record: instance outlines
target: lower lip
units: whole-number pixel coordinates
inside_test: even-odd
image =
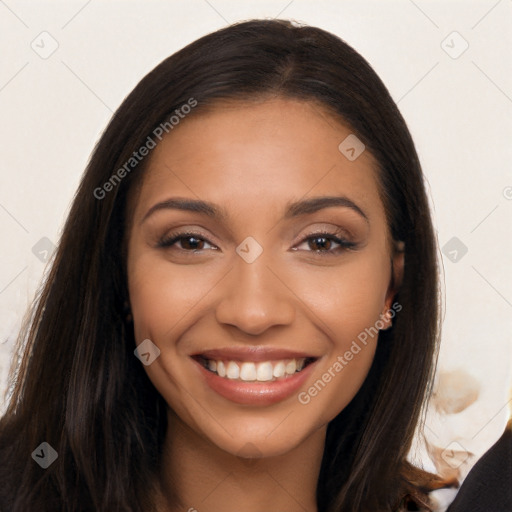
[[[292,375],[275,381],[259,382],[245,382],[238,380],[233,380],[222,377],[208,370],[199,362],[194,359],[192,359],[201,372],[208,386],[214,391],[223,397],[237,404],[265,406],[277,403],[291,396],[295,392],[299,390],[312,372],[314,367],[318,361],[318,359],[306,366],[303,370]]]

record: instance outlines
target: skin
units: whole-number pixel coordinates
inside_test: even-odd
[[[373,360],[377,341],[375,336],[308,404],[300,404],[296,394],[271,406],[240,405],[223,398],[204,384],[189,356],[203,350],[231,346],[268,346],[302,350],[320,357],[301,392],[311,387],[350,347],[364,329],[374,325],[392,305],[403,268],[402,254],[394,254],[379,189],[373,156],[366,150],[352,163],[337,148],[351,131],[314,104],[290,99],[273,99],[259,102],[225,104],[183,120],[154,150],[141,186],[132,202],[127,261],[129,293],[137,344],[148,337],[162,352],[145,370],[169,406],[169,425],[164,452],[158,510],[239,511],[283,510],[292,511],[316,511],[315,494],[327,425],[352,399],[363,383]],[[282,218],[289,202],[320,196],[346,196],[366,214],[367,220],[351,208],[337,206],[289,219]],[[226,218],[217,220],[200,213],[161,208],[144,219],[152,205],[173,197],[207,200],[226,210]],[[157,242],[167,235],[191,229],[206,240],[194,254],[188,237],[169,247],[159,247]],[[250,235],[264,248],[262,254],[249,265],[234,249]],[[305,238],[324,229],[356,244],[355,248],[340,250],[335,242],[319,244]],[[175,488],[183,504],[177,509],[168,504],[169,488]]]

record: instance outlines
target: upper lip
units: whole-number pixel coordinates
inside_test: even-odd
[[[245,346],[241,347],[227,347],[223,348],[206,350],[191,355],[196,357],[200,356],[208,359],[221,360],[260,361],[276,360],[283,359],[315,358],[319,357],[305,352],[275,347],[253,346]]]

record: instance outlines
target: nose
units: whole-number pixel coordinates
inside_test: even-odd
[[[265,258],[261,257],[249,264],[240,258],[226,278],[220,292],[223,295],[216,308],[216,318],[218,323],[235,326],[240,330],[251,335],[260,335],[273,326],[291,325],[295,317],[294,295],[285,279],[274,268],[270,269]]]

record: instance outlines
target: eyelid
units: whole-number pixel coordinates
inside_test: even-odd
[[[173,231],[160,237],[157,242],[157,247],[164,248],[170,248],[174,246],[180,239],[192,238],[196,238],[201,240],[213,246],[217,249],[219,248],[215,243],[211,242],[208,236],[198,230],[194,229],[185,229],[181,231],[179,227],[177,231]],[[192,253],[193,251],[189,250],[179,249],[183,252],[188,252]]]
[[[313,230],[310,234],[304,235],[301,238],[294,246],[292,250],[298,251],[297,246],[316,238],[325,238],[333,241],[340,246],[334,250],[320,251],[316,251],[312,250],[303,252],[315,254],[332,255],[336,255],[343,251],[356,249],[359,244],[351,240],[352,237],[347,235],[344,230],[336,229],[327,229],[319,229]]]
[[[357,243],[350,240],[351,236],[347,236],[346,231],[339,228],[328,229],[324,228],[310,231],[309,234],[304,235],[293,245],[292,250],[308,253],[318,256],[335,256],[344,251],[352,250],[358,247]],[[218,246],[212,242],[200,232],[195,230],[183,230],[165,235],[158,240],[157,247],[165,249],[171,249],[181,240],[189,238],[195,238],[210,245],[214,248],[209,250],[219,250]],[[325,238],[332,241],[339,246],[333,250],[329,249],[324,251],[320,250],[309,250],[299,249],[296,247],[316,238]],[[177,252],[196,254],[201,253],[209,249],[201,249],[188,250],[186,249],[176,248]]]
[[[355,237],[350,231],[344,228],[330,224],[324,224],[324,225],[316,227],[306,229],[305,232],[307,234],[301,234],[300,238],[298,238],[298,241],[304,240],[304,239],[312,236],[317,235],[323,234],[331,236],[335,236],[339,238],[353,240]]]

